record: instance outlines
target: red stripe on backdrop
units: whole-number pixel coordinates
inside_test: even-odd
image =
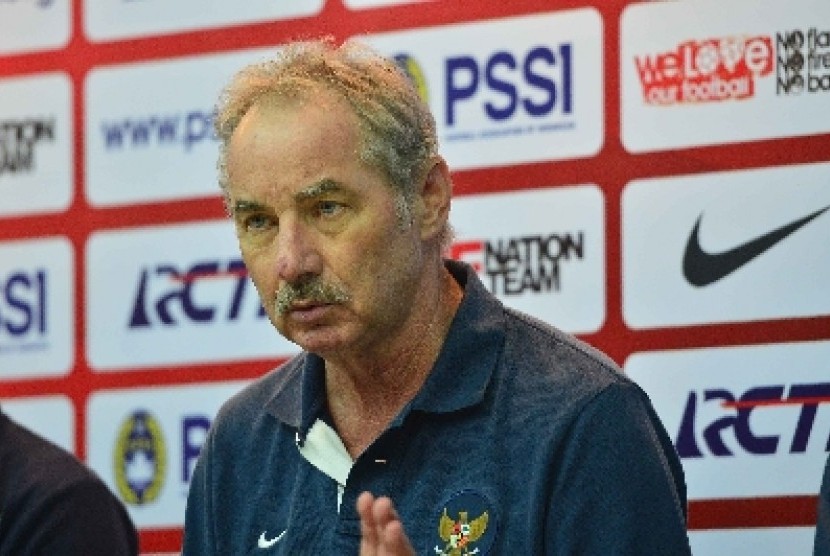
[[[140,534],[140,551],[143,556],[148,556],[152,554],[164,553],[168,555],[172,551],[178,551],[181,546],[183,537],[181,528],[167,529],[143,530]]]
[[[784,496],[746,499],[700,500],[689,502],[689,518],[688,525],[690,530],[784,527],[811,526],[816,525],[818,496]]]

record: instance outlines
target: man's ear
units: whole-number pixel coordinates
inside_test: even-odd
[[[420,184],[416,202],[418,209],[420,220],[421,237],[425,240],[435,238],[441,234],[448,220],[452,193],[452,182],[446,162],[440,157],[435,157]]]

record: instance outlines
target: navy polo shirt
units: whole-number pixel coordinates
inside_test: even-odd
[[[446,264],[466,292],[435,365],[420,392],[369,447],[353,462],[335,431],[327,424],[323,360],[305,352],[241,391],[224,405],[211,429],[195,471],[188,500],[183,554],[357,555],[361,531],[354,501],[363,490],[392,497],[416,553],[447,556],[525,554],[690,554],[685,527],[685,486],[680,462],[646,395],[604,355],[559,330],[505,307],[484,288],[472,268],[452,261]]]

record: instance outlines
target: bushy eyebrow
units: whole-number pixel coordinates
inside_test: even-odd
[[[319,197],[329,193],[336,192],[344,190],[343,186],[334,180],[330,179],[323,179],[294,194],[295,202],[300,202]],[[232,214],[235,215],[243,213],[264,212],[269,210],[267,205],[253,200],[236,200],[232,206]]]
[[[323,195],[327,193],[342,191],[343,187],[336,181],[329,179],[323,179],[300,191],[295,194],[294,197],[297,202],[315,198]]]
[[[238,200],[233,203],[232,209],[232,214],[235,215],[241,213],[259,212],[260,211],[266,210],[266,206],[261,203],[254,201],[242,200]]]

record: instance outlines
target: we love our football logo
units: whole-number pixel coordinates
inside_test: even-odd
[[[675,50],[656,54],[634,56],[645,102],[651,105],[671,105],[685,103],[696,103],[747,99],[755,95],[756,79],[770,74],[774,66],[774,52],[771,36],[730,36],[696,41],[692,40],[680,43]]]

